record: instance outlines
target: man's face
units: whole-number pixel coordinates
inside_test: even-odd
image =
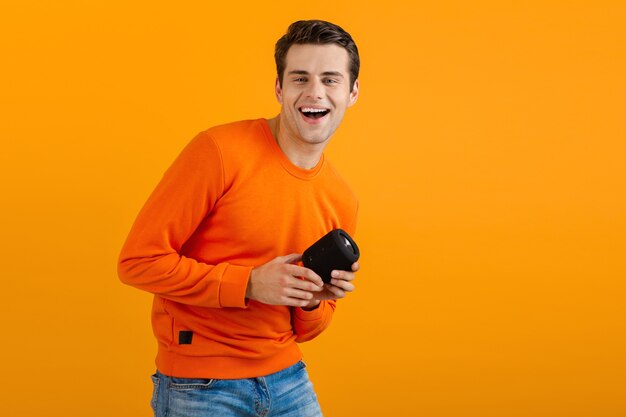
[[[290,139],[312,144],[323,144],[331,137],[341,122],[347,108],[356,102],[358,95],[358,80],[350,91],[349,59],[347,51],[343,48],[334,44],[321,45],[303,44],[291,46],[288,51],[282,85],[276,80],[276,96],[282,106],[280,116],[281,130]]]

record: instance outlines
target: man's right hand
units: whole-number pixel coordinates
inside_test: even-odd
[[[296,307],[306,307],[314,297],[313,293],[323,290],[323,281],[316,273],[309,269],[295,264],[301,260],[302,254],[292,254],[278,257],[267,263],[255,268],[251,272],[246,292],[246,297],[269,305],[284,305]]]

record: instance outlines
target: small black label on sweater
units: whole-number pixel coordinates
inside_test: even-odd
[[[192,331],[180,331],[179,334],[179,344],[181,345],[186,344],[190,344],[192,343],[193,333]]]

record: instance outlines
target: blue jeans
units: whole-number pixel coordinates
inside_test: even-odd
[[[318,401],[304,363],[300,361],[294,365],[276,373],[263,377],[231,380],[219,379],[176,378],[164,375],[159,372],[152,376],[154,388],[151,404],[155,417],[226,417],[235,416],[266,417],[321,417],[322,415]]]

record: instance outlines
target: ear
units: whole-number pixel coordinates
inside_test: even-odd
[[[349,107],[355,104],[358,98],[359,92],[359,79],[355,80],[354,86],[350,94],[348,107]]]
[[[278,77],[276,77],[275,84],[275,94],[277,99],[280,104],[282,104],[283,100],[282,99],[282,88]]]

